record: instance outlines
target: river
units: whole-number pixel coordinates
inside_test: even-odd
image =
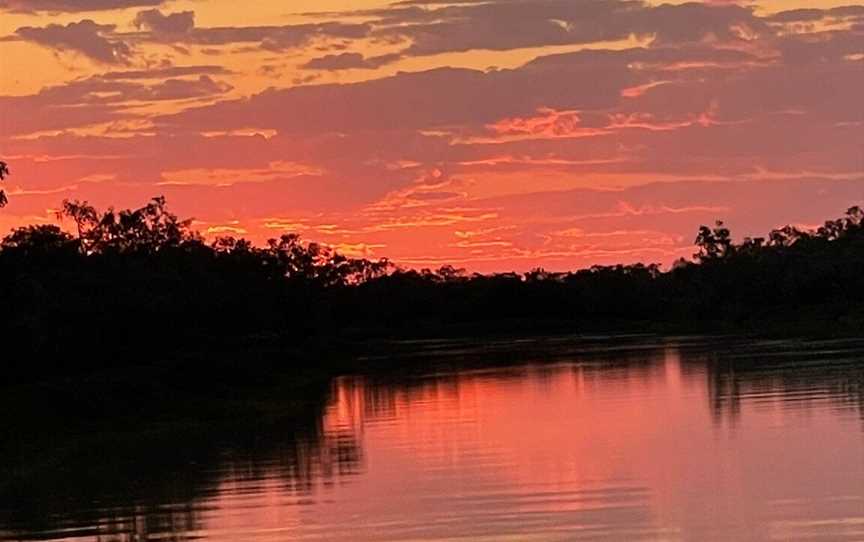
[[[107,473],[97,468],[56,484],[56,496],[2,510],[1,540],[135,541],[139,540],[268,541],[357,541],[772,540],[864,540],[864,341],[759,341],[736,338],[656,337],[551,337],[539,339],[408,342],[364,358],[364,371],[335,378],[319,415],[303,431],[274,422],[260,425],[237,442],[209,446],[206,453],[182,453],[183,462],[154,466],[150,458],[183,451],[189,444],[179,437],[156,450],[139,449],[137,459]]]

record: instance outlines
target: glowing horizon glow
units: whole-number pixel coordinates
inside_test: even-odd
[[[0,1],[0,154],[13,170],[5,188],[12,201],[0,214],[0,230],[54,220],[52,212],[64,198],[84,199],[100,206],[133,207],[163,193],[176,213],[192,217],[205,235],[242,235],[258,243],[289,231],[367,258],[387,257],[406,266],[454,265],[478,271],[526,270],[538,266],[553,270],[639,261],[664,263],[691,255],[696,227],[723,218],[737,236],[760,235],[787,223],[817,224],[864,200],[864,5],[859,1],[788,0],[677,2],[502,0],[424,3],[421,8],[372,0],[265,1],[241,9],[228,0],[100,0],[101,9],[85,11],[87,0]]]

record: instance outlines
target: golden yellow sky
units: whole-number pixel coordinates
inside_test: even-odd
[[[235,0],[176,0],[165,4],[165,11],[195,11],[197,26],[243,26],[299,24],[313,20],[328,20],[327,12],[347,12],[385,8],[389,3],[375,0],[295,0],[287,6],[281,0],[257,0],[250,9],[241,9]],[[59,57],[50,51],[29,43],[9,42],[0,44],[0,71],[5,75],[0,82],[0,93],[20,95],[37,92],[44,86],[65,81],[70,78],[98,72],[101,68],[80,57]],[[345,82],[394,73],[400,69],[414,71],[436,66],[458,66],[482,69],[489,66],[515,67],[537,56],[541,47],[508,51],[471,51],[464,53],[437,55],[431,58],[408,59],[374,73],[362,73],[343,76],[338,80]],[[21,26],[38,26],[50,23],[66,24],[90,17],[102,24],[114,24],[123,30],[134,31],[131,22],[139,8],[117,10],[75,13],[28,14],[4,13],[0,21],[0,35],[10,35]],[[849,0],[762,0],[757,3],[741,2],[746,5],[755,5],[760,12],[766,13],[803,8],[827,9],[850,4]],[[251,92],[265,88],[273,82],[258,77],[242,77],[239,91]],[[219,62],[235,69],[255,61],[255,55],[224,55]],[[673,0],[649,0],[650,4],[683,4],[687,1]],[[578,49],[582,46],[547,48],[553,52]],[[206,61],[202,55],[193,55],[191,60]],[[323,13],[318,17],[309,17],[315,13]],[[633,40],[622,43],[629,45]]]

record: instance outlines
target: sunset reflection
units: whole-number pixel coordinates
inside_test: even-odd
[[[556,339],[471,346],[465,342],[405,343],[406,355],[428,359],[426,370],[372,372],[334,379],[320,416],[305,429],[279,424],[255,428],[188,463],[184,476],[168,475],[156,464],[147,484],[109,486],[86,503],[79,492],[64,498],[51,522],[29,523],[22,508],[1,522],[10,529],[0,534],[2,540],[29,540],[28,532],[48,540],[131,541],[152,538],[172,540],[538,540],[610,539],[739,540],[796,539],[818,533],[839,541],[861,537],[864,477],[864,371],[854,366],[862,351],[857,342],[823,342],[800,348],[789,342],[646,340],[635,338],[611,347],[587,342],[575,349]],[[109,510],[91,506],[108,495],[120,504]],[[467,368],[454,372],[446,369],[456,358]]]
[[[324,536],[314,525],[327,525],[328,532],[358,540],[487,539],[569,540],[580,536],[719,540],[734,536],[762,539],[806,532],[813,525],[783,520],[788,513],[824,522],[825,528],[840,535],[857,532],[854,523],[864,501],[860,489],[864,468],[856,458],[863,450],[860,422],[861,399],[847,394],[858,385],[838,369],[813,371],[804,368],[781,379],[769,369],[756,372],[717,363],[716,353],[670,346],[612,354],[589,354],[584,361],[518,366],[420,377],[398,386],[378,377],[342,377],[333,383],[332,401],[323,418],[323,442],[350,442],[363,456],[331,454],[331,460],[346,463],[334,480],[322,479],[302,504],[279,494],[244,505],[244,526],[266,524],[269,520],[255,511],[279,509],[279,528],[301,540]],[[230,526],[216,517],[212,528],[220,532]],[[818,466],[830,456],[835,468],[828,472]],[[839,443],[832,451],[822,447],[825,442]],[[233,515],[228,507],[218,517]]]

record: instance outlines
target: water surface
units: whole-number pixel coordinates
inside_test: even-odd
[[[253,424],[250,433],[218,444],[185,442],[183,438],[138,451],[135,460],[105,472],[94,465],[70,487],[67,480],[57,478],[55,495],[8,507],[0,516],[0,539],[102,541],[165,540],[243,541],[324,540],[380,541],[737,540],[864,540],[864,343],[853,341],[745,341],[737,339],[560,337],[539,340],[426,342],[404,343],[364,360],[369,371],[335,379],[324,409],[304,430],[281,423]],[[167,452],[183,456],[182,462],[152,462]]]

